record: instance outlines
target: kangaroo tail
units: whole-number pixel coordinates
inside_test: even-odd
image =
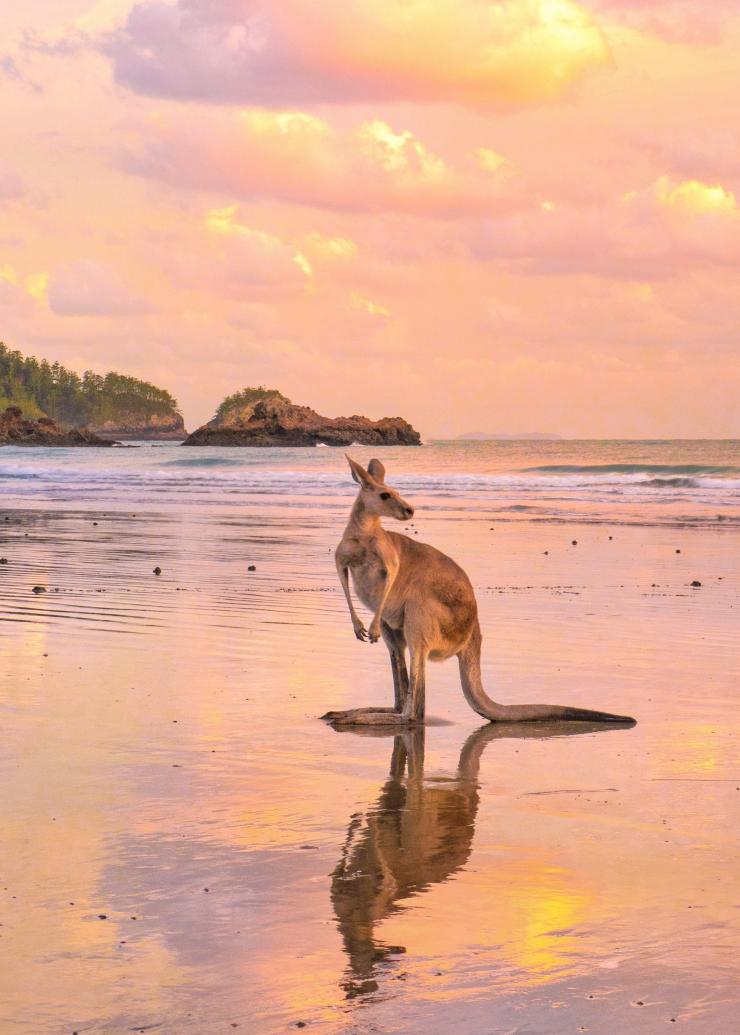
[[[630,717],[588,709],[558,705],[538,704],[506,705],[498,704],[487,695],[483,687],[480,664],[481,635],[478,627],[473,633],[468,643],[458,656],[463,693],[470,707],[480,715],[493,722],[521,722],[553,719],[558,720],[601,722],[621,722],[634,723],[635,720]]]

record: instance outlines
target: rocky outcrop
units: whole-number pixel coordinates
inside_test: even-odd
[[[64,429],[49,417],[42,417],[37,420],[24,418],[20,407],[10,406],[0,414],[0,445],[49,446],[100,446],[109,447],[114,445],[113,441],[100,438],[88,429]]]
[[[125,414],[102,423],[91,423],[87,429],[103,438],[115,440],[184,440],[187,436],[182,415],[176,411],[167,414],[146,416],[137,414]]]
[[[262,399],[254,404],[219,416],[190,435],[183,444],[187,446],[208,446],[295,447],[323,445],[345,447],[353,444],[376,445],[421,445],[420,435],[407,421],[397,417],[373,421],[363,416],[330,418],[322,416],[307,406],[298,406],[276,393],[276,397]]]

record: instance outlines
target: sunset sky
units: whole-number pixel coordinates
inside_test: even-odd
[[[740,434],[740,7],[732,0],[241,0],[21,0],[0,6],[0,341],[78,369],[115,369],[154,381],[177,395],[190,428],[209,418],[223,396],[248,384],[267,384],[327,414],[403,415],[429,437],[472,431],[549,431],[576,437],[732,437]]]

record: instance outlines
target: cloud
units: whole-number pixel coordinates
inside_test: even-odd
[[[236,207],[232,206],[222,209],[215,209],[208,213],[204,223],[211,239],[206,244],[209,249],[208,261],[211,273],[228,293],[240,292],[248,287],[284,285],[302,283],[311,275],[312,269],[308,260],[298,249],[275,235],[249,226],[238,221]]]
[[[598,14],[641,32],[657,36],[671,43],[704,45],[718,43],[723,37],[732,18],[738,15],[737,0],[714,0],[710,3],[698,3],[694,0],[591,0],[590,6],[594,7]]]
[[[146,95],[212,102],[282,107],[315,103],[342,103],[399,100],[456,103],[476,108],[502,109],[561,99],[589,70],[610,61],[606,41],[589,14],[574,0],[363,0],[216,0],[178,0],[173,4],[157,0],[143,0],[133,7],[123,28],[105,38],[103,49],[111,57],[117,82]]]
[[[733,193],[720,185],[693,180],[679,181],[663,176],[644,189],[628,193],[606,205],[595,207],[542,206],[540,211],[481,221],[468,232],[468,244],[472,255],[479,260],[505,259],[521,272],[543,275],[583,274],[630,279],[664,279],[692,269],[715,266],[731,267],[740,260],[740,208]]]
[[[124,167],[135,174],[161,179],[173,185],[228,194],[241,200],[274,199],[332,210],[366,212],[396,211],[443,216],[511,210],[524,204],[524,188],[512,164],[492,149],[483,147],[458,155],[452,166],[409,131],[395,127],[377,118],[341,132],[319,117],[304,113],[249,110],[235,114],[221,112],[197,127],[177,112],[167,123],[157,120],[145,127],[141,147],[120,157]]]
[[[21,178],[6,164],[0,158],[0,205],[6,202],[17,200],[25,196],[26,190]]]
[[[723,120],[723,125],[713,127],[705,125],[700,129],[692,129],[684,126],[671,130],[654,130],[650,133],[632,133],[632,139],[641,152],[652,155],[655,161],[678,176],[687,177],[699,177],[706,181],[719,180],[740,182],[740,150],[736,131]]]
[[[144,299],[133,292],[115,269],[86,258],[70,264],[56,271],[48,282],[47,295],[50,308],[55,314],[65,316],[125,316],[151,312],[151,305]]]
[[[12,55],[6,53],[0,56],[0,74],[9,80],[19,82],[23,80],[22,75],[15,59]]]

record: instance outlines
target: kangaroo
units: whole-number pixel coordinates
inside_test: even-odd
[[[550,719],[598,722],[635,722],[629,717],[569,706],[539,704],[501,705],[490,698],[483,688],[480,659],[482,640],[474,591],[467,575],[457,563],[433,547],[381,527],[382,516],[407,521],[414,515],[414,508],[385,483],[385,468],[378,459],[370,460],[367,470],[347,455],[352,475],[360,487],[341,541],[334,555],[356,638],[375,644],[381,636],[389,649],[394,688],[394,706],[362,708],[327,712],[322,718],[333,723],[353,725],[411,725],[425,722],[425,673],[427,660],[442,661],[457,655],[463,694],[474,712],[493,722],[514,722]],[[349,584],[350,571],[358,598],[375,614],[367,630],[355,610]],[[406,664],[406,648],[410,658],[410,676]]]

